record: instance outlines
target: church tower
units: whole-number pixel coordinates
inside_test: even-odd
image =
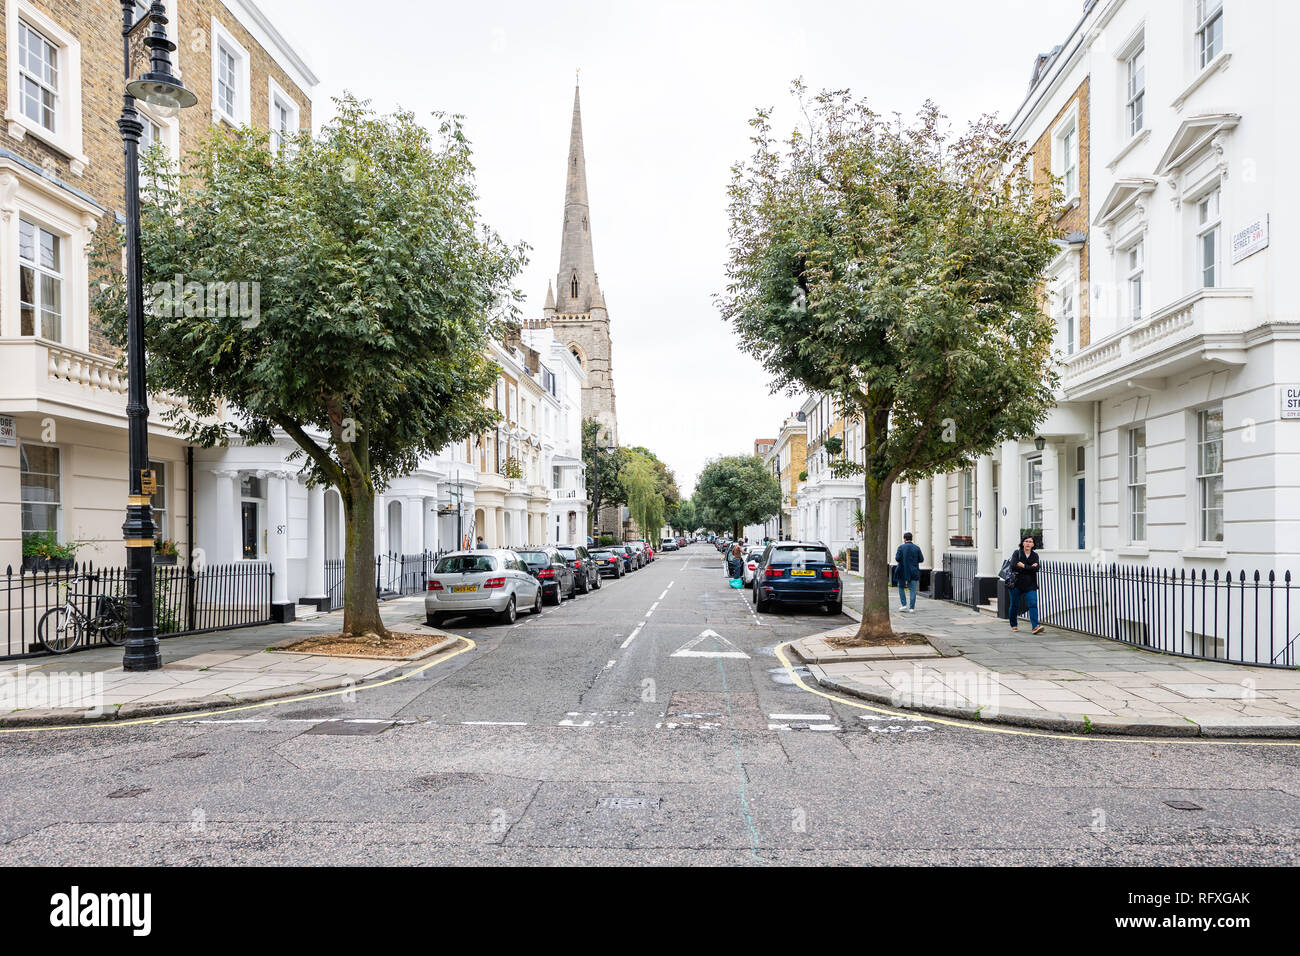
[[[604,444],[618,444],[618,435],[608,310],[595,272],[585,165],[579,90],[575,87],[570,144],[566,167],[566,182],[559,269],[554,287],[548,287],[543,320],[553,329],[557,339],[565,344],[583,367],[586,377],[582,399],[584,419],[594,418],[602,425],[601,438]]]

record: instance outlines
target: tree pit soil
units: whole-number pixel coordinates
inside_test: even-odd
[[[832,637],[826,639],[826,644],[837,649],[850,649],[855,648],[926,645],[930,643],[926,635],[910,632],[905,633],[898,632],[882,637],[862,637],[856,634],[848,637]]]
[[[411,658],[432,647],[446,641],[446,635],[423,633],[392,631],[386,638],[372,632],[359,636],[349,637],[339,633],[317,635],[287,646],[276,647],[277,651],[321,655],[358,656],[399,659]]]

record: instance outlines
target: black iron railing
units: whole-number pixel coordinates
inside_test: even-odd
[[[1039,575],[1039,614],[1043,623],[1170,654],[1207,660],[1294,667],[1300,654],[1300,605],[1296,607],[1291,572],[1231,572],[1158,569],[1137,566],[1078,564],[1045,561]]]
[[[948,573],[952,588],[952,602],[975,607],[977,594],[976,581],[978,570],[978,557],[974,554],[956,554],[945,552],[943,559],[943,570]]]
[[[388,553],[376,555],[374,575],[376,594],[382,599],[424,593],[429,576],[440,557],[447,552],[441,550],[404,554]],[[324,570],[326,593],[329,599],[329,611],[340,610],[344,605],[346,561],[341,559],[325,559]]]
[[[160,638],[267,623],[271,620],[271,591],[273,571],[269,563],[252,561],[226,565],[209,565],[199,568],[182,565],[155,565],[155,622]],[[4,644],[0,648],[0,660],[42,655],[47,652],[39,642],[37,629],[41,618],[48,610],[63,603],[71,591],[83,611],[91,617],[103,597],[125,599],[131,591],[126,567],[95,567],[88,562],[46,570],[6,569],[5,613],[3,623]],[[83,644],[81,649],[108,646],[104,641]]]

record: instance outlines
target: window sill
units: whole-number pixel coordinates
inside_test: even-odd
[[[1107,169],[1113,172],[1121,161],[1133,150],[1150,138],[1151,132],[1149,127],[1144,129],[1130,139],[1107,164]]]
[[[1116,551],[1117,556],[1122,557],[1148,557],[1150,553],[1150,547],[1134,545],[1132,546],[1118,548]]]
[[[89,163],[89,158],[80,152],[80,144],[75,144],[50,132],[24,115],[7,109],[4,117],[8,124],[8,132],[11,137],[20,141],[28,135],[69,159],[69,169],[72,175],[80,177]]]
[[[1183,550],[1178,552],[1179,556],[1186,559],[1207,560],[1227,560],[1228,554],[1227,549],[1202,546]]]
[[[1229,64],[1232,54],[1227,52],[1220,52],[1211,62],[1205,66],[1171,104],[1172,108],[1180,113],[1188,98],[1202,85],[1207,81],[1212,74],[1225,70]]]

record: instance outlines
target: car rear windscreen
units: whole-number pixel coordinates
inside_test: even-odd
[[[495,558],[487,555],[455,555],[442,558],[434,569],[435,574],[451,573],[490,572],[497,569]]]
[[[550,558],[545,552],[518,552],[520,558],[526,563],[530,565],[542,565],[550,563]]]
[[[806,548],[785,548],[773,549],[768,563],[778,565],[804,563],[832,563],[832,557],[827,549],[817,547],[810,547]]]

